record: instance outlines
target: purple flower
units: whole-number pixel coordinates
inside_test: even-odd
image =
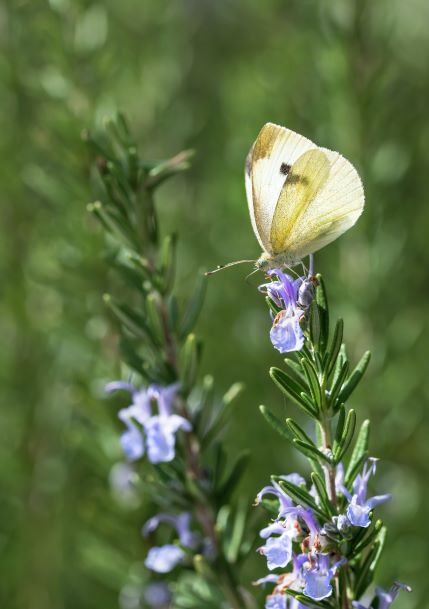
[[[362,473],[357,476],[353,484],[353,493],[352,495],[344,485],[340,486],[342,492],[349,502],[346,514],[349,521],[352,525],[367,528],[371,523],[370,514],[373,508],[389,500],[392,495],[388,494],[377,496],[367,499],[367,487],[370,476],[376,472],[376,465],[377,459],[370,458],[365,465]]]
[[[199,535],[190,530],[191,514],[187,512],[185,512],[178,515],[173,515],[165,513],[161,513],[149,519],[145,524],[142,530],[143,535],[146,536],[155,530],[161,523],[165,523],[175,528],[182,546],[190,548],[195,548],[199,541]]]
[[[185,552],[177,546],[172,544],[167,544],[163,546],[155,547],[150,549],[144,563],[146,567],[158,573],[167,573],[174,569],[174,568],[185,556]]]
[[[283,508],[284,518],[282,522],[278,521],[268,526],[261,530],[260,536],[264,538],[268,538],[265,545],[259,548],[258,551],[267,558],[267,565],[270,570],[281,567],[285,567],[290,561],[292,557],[292,541],[298,536],[300,528],[297,525],[298,518],[304,522],[309,531],[308,544],[310,548],[320,549],[320,527],[316,521],[310,508],[306,509],[299,507],[293,507]]]
[[[378,586],[376,589],[376,595],[378,598],[378,609],[388,609],[394,601],[399,591],[402,589],[408,592],[411,592],[411,588],[404,584],[399,582],[395,582],[391,587],[388,593]],[[352,604],[356,609],[373,609],[368,606],[368,607],[357,601],[353,601]]]
[[[292,543],[298,535],[300,530],[297,524],[297,516],[303,516],[304,521],[309,522],[311,530],[315,533],[320,531],[319,530],[310,511],[300,508],[294,508],[291,499],[283,490],[277,482],[274,480],[272,485],[264,487],[258,494],[256,498],[256,504],[258,504],[266,494],[271,494],[278,498],[280,503],[280,508],[278,517],[276,521],[263,528],[260,532],[260,536],[268,541],[258,549],[258,552],[267,558],[267,565],[270,570],[281,567],[285,567],[290,561],[292,557]],[[281,478],[287,480],[292,480],[297,484],[303,483],[304,479],[297,474],[292,474],[288,476],[282,476]]]
[[[133,400],[130,406],[119,411],[118,416],[128,429],[121,435],[121,445],[127,457],[131,462],[143,456],[146,448],[149,460],[154,464],[173,460],[175,456],[175,434],[180,429],[191,431],[191,423],[185,418],[173,413],[173,404],[179,385],[175,384],[165,387],[151,385],[145,389],[138,390],[130,383],[115,381],[105,386],[108,393],[121,389],[130,392]],[[153,414],[152,409],[156,406],[158,410],[158,414]]]
[[[344,559],[335,563],[331,568],[329,565],[329,556],[324,554],[317,554],[315,565],[308,568],[303,568],[303,577],[305,581],[304,594],[315,600],[319,601],[329,597],[332,593],[332,588],[331,581],[335,574],[338,567],[346,561]]]
[[[298,303],[300,289],[303,283],[303,278],[294,279],[278,269],[268,271],[268,276],[276,275],[278,279],[259,286],[259,290],[265,293],[282,309],[276,316],[273,321],[273,325],[270,332],[270,338],[273,345],[280,353],[284,353],[292,351],[298,351],[302,349],[304,342],[304,334],[300,324],[301,319],[303,315],[303,308]],[[307,301],[307,293],[301,297]]]

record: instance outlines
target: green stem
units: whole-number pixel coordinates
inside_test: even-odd
[[[232,609],[245,609],[246,606],[235,582],[231,566],[222,554],[215,523],[216,517],[216,510],[210,503],[210,497],[204,494],[204,501],[199,497],[195,498],[194,508],[196,517],[205,535],[211,542],[218,556],[215,571],[218,577],[219,585]],[[184,442],[184,447],[186,463],[186,475],[200,487],[203,479],[203,471],[201,465],[201,450],[200,443],[196,435],[191,432],[185,435]],[[163,325],[164,337],[167,359],[173,370],[176,378],[179,378],[178,362],[177,358],[178,348],[177,341],[169,325],[165,298],[158,290],[160,312]],[[179,408],[180,414],[186,418],[190,417],[184,400],[180,400]]]
[[[328,496],[334,506],[337,506],[336,485],[335,487],[336,470],[335,466],[323,462],[322,465],[325,475],[325,479]],[[327,451],[331,451],[332,449],[331,429],[330,422],[327,416],[325,414],[320,422],[320,426],[323,444],[323,448]]]
[[[322,414],[320,422],[320,428],[324,450],[332,450],[332,443],[331,422],[328,413],[328,402],[326,398],[326,384],[325,377],[322,373],[320,377],[321,381],[322,405]],[[336,595],[341,609],[350,609],[347,589],[348,587],[348,570],[346,564],[337,576],[335,584],[336,590]],[[336,467],[333,465],[322,463],[325,476],[325,482],[328,496],[335,508],[338,508],[336,489]]]
[[[326,382],[324,374],[322,373],[319,378],[321,385],[321,392],[322,398],[320,427],[323,445],[323,448],[327,451],[332,451],[332,444],[331,425],[328,413],[328,403],[326,397]],[[325,474],[325,480],[328,497],[336,508],[337,506],[337,501],[335,480],[336,476],[336,470],[335,466],[325,463],[321,463]]]

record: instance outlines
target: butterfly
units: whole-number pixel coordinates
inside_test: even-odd
[[[256,269],[265,270],[295,266],[304,258],[330,243],[355,224],[364,208],[364,194],[362,182],[354,166],[338,153],[318,146],[305,137],[287,128],[268,122],[262,128],[247,156],[245,166],[245,184],[251,222],[257,239],[263,251],[256,263]],[[235,263],[231,263],[215,269],[220,270]]]

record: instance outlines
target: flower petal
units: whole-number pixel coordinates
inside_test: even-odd
[[[277,583],[279,578],[279,576],[275,574],[269,574],[253,582],[253,585],[263,585],[267,583]]]
[[[147,448],[149,461],[154,464],[162,462],[168,462],[174,459],[175,455],[175,436],[170,430],[162,425],[162,420],[160,416],[155,416],[146,421],[144,426],[147,437]]]
[[[322,600],[328,597],[332,594],[332,586],[330,583],[331,578],[330,574],[321,573],[316,570],[309,570],[303,575],[306,582],[303,593],[315,600]]]
[[[105,386],[105,391],[110,394],[111,393],[118,390],[124,390],[129,392],[133,395],[136,390],[136,388],[131,383],[123,381],[114,381],[107,383]]]
[[[370,507],[371,509],[388,501],[391,499],[391,494],[387,494],[383,495],[375,496],[367,500],[366,505]]]
[[[275,522],[260,530],[260,535],[263,539],[267,539],[269,537],[274,534],[283,534],[285,531],[285,527],[277,522]]]
[[[274,347],[281,353],[301,350],[304,344],[304,335],[297,316],[289,317],[285,314],[281,315],[282,311],[276,319],[270,331],[270,339]]]
[[[172,414],[172,410],[173,402],[180,387],[180,383],[175,383],[163,388],[159,388],[158,395],[158,409],[160,415],[168,416]]]
[[[352,525],[361,527],[366,529],[371,523],[371,517],[370,519],[371,508],[365,504],[360,506],[356,501],[356,496],[353,496],[352,502],[349,505],[346,513],[347,517]]]
[[[270,570],[280,567],[285,567],[290,562],[292,555],[292,541],[289,533],[285,533],[279,537],[271,537],[267,540],[266,544],[259,549],[260,553],[266,556],[267,560],[267,565]]]
[[[120,443],[125,454],[129,461],[134,461],[142,457],[144,453],[144,440],[142,435],[135,425],[128,421],[126,422],[128,429],[121,436]]]

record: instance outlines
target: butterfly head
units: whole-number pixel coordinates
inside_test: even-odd
[[[267,252],[263,252],[255,264],[257,270],[260,270],[264,272],[276,269],[291,268],[295,266],[301,262],[301,259],[290,255],[289,253],[285,252],[275,255],[271,255]]]
[[[256,269],[264,272],[270,270],[271,267],[272,269],[272,258],[265,252],[264,251],[255,263],[255,265]]]

